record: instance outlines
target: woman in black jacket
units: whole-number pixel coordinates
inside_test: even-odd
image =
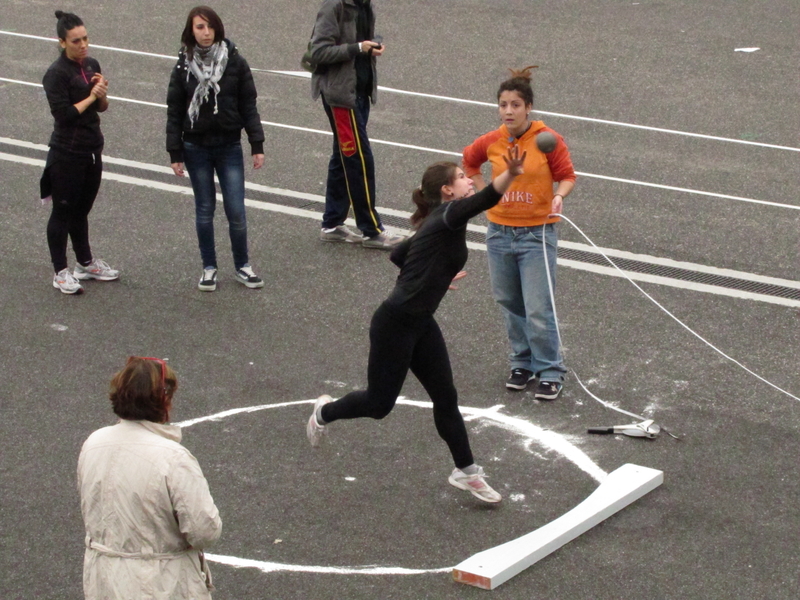
[[[240,138],[242,128],[246,130],[251,147],[254,169],[260,169],[264,163],[263,145],[264,134],[256,104],[257,94],[249,66],[232,42],[225,37],[222,21],[215,11],[205,6],[197,6],[190,11],[181,38],[182,46],[177,63],[172,72],[167,98],[167,146],[173,171],[178,176],[184,176],[184,165],[190,176],[195,198],[196,226],[203,266],[203,274],[198,285],[200,291],[215,291],[217,286],[217,261],[215,249],[213,220],[216,204],[215,171],[219,180],[225,213],[227,218],[237,281],[249,288],[262,288],[264,281],[256,276],[249,262],[244,194],[244,165]]]
[[[50,139],[46,166],[40,182],[42,199],[52,198],[52,210],[47,226],[47,239],[54,270],[53,287],[66,294],[77,294],[84,291],[79,280],[94,279],[104,281],[119,279],[119,271],[111,268],[105,261],[93,258],[88,235],[88,217],[98,193],[102,175],[102,153],[104,142],[98,113],[108,109],[107,90],[109,81],[102,76],[99,63],[88,55],[88,36],[83,21],[75,14],[56,11],[57,33],[62,51],[60,56],[48,69],[43,79],[43,85],[54,121],[54,129]],[[74,273],[69,272],[67,260],[67,239],[71,239],[77,262]]]

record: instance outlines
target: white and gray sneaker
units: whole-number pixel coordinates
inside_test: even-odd
[[[261,288],[265,285],[264,281],[255,274],[252,268],[249,264],[247,264],[237,270],[235,275],[237,280],[248,288],[253,289]]]
[[[326,429],[325,426],[320,424],[317,419],[317,413],[322,406],[333,401],[332,397],[328,395],[322,395],[315,402],[313,411],[307,422],[306,431],[308,439],[312,447],[319,447],[323,437],[326,433]]]
[[[448,482],[452,485],[460,489],[468,491],[480,500],[490,503],[496,503],[502,500],[501,495],[488,485],[484,479],[485,475],[482,467],[477,467],[477,473],[469,475],[456,468],[449,477]]]
[[[83,292],[83,288],[79,282],[66,267],[54,275],[53,280],[53,287],[65,294],[80,294]]]
[[[89,265],[84,266],[77,264],[74,270],[74,277],[79,280],[84,280],[93,279],[101,281],[110,281],[119,279],[120,274],[119,270],[113,269],[103,260],[95,258]]]
[[[204,271],[198,284],[198,288],[200,291],[211,292],[216,290],[217,286],[217,269],[212,267],[208,267],[203,270]]]
[[[406,237],[390,233],[388,231],[384,231],[375,236],[363,239],[362,246],[366,248],[370,248],[386,250],[390,250],[406,239]]]
[[[340,225],[331,229],[322,228],[320,232],[320,238],[322,241],[329,242],[359,243],[364,240],[363,236],[344,225]]]

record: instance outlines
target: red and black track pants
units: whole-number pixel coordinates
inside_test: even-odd
[[[328,229],[344,224],[351,206],[358,229],[367,237],[374,237],[384,230],[375,206],[375,177],[374,160],[366,130],[370,109],[370,97],[358,96],[355,109],[332,107],[322,98],[324,108],[329,119],[334,136],[332,153],[329,164],[326,193],[326,206],[321,227]]]

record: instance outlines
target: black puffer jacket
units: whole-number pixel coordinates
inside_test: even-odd
[[[73,106],[88,97],[94,85],[91,80],[94,75],[101,72],[100,65],[95,59],[88,57],[81,64],[66,57],[66,53],[62,52],[60,57],[49,67],[43,79],[43,85],[54,120],[54,129],[48,145],[74,154],[87,155],[102,152],[104,140],[100,127],[100,119],[97,109],[97,102],[91,104],[82,114]]]
[[[246,130],[253,154],[263,154],[264,133],[256,103],[257,93],[249,65],[238,51],[234,43],[226,39],[222,42],[228,45],[228,62],[219,83],[218,112],[214,115],[215,99],[212,90],[207,101],[202,104],[199,115],[192,126],[187,112],[198,82],[189,70],[186,48],[181,49],[177,63],[173,69],[168,89],[167,100],[166,148],[173,163],[183,162],[183,142],[187,141],[199,145],[210,146],[240,141],[242,128]]]

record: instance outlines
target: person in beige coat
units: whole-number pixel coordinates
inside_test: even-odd
[[[131,357],[124,368],[112,378],[110,393],[112,407],[120,422],[93,432],[83,445],[78,462],[78,485],[86,534],[83,579],[86,600],[126,599],[178,600],[211,598],[212,581],[202,550],[218,539],[221,532],[221,520],[198,462],[190,452],[180,444],[181,429],[168,423],[177,380],[173,370],[160,359]]]

